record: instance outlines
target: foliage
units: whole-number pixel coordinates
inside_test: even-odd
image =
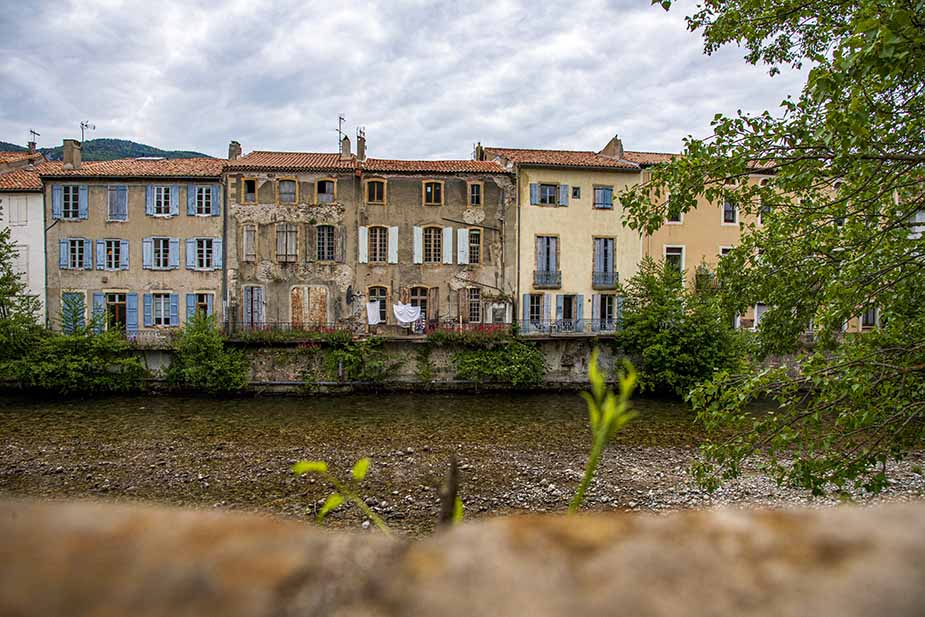
[[[435,331],[426,336],[427,343],[434,345],[452,345],[465,347],[482,348],[491,347],[499,343],[504,343],[512,339],[511,328],[501,328],[455,331]]]
[[[713,286],[701,283],[692,289],[685,288],[681,274],[662,263],[646,258],[640,265],[639,271],[623,289],[624,299],[623,319],[620,341],[625,352],[632,356],[639,367],[640,391],[672,394],[679,397],[685,397],[693,386],[711,377],[716,370],[732,368],[736,363],[743,348],[731,324],[732,316],[724,314],[715,300]],[[710,280],[702,269],[697,280]]]
[[[513,338],[485,349],[465,349],[455,353],[453,357],[458,378],[484,382],[506,383],[516,387],[521,387],[540,383],[543,379],[546,368],[543,353],[534,345]]]
[[[347,381],[372,382],[378,383],[383,381],[400,366],[400,362],[391,360],[384,348],[383,341],[379,336],[361,340],[354,340],[350,337],[343,337],[339,340],[335,340],[326,354],[326,361],[329,374],[334,378],[340,377]]]
[[[9,227],[0,228],[0,361],[20,358],[31,349],[41,333],[37,321],[40,304],[38,298],[26,294],[27,286],[21,275],[14,270],[14,261],[17,255],[17,250],[11,239],[11,231]]]
[[[386,536],[392,536],[391,531],[387,525],[363,500],[359,495],[359,483],[365,479],[370,466],[370,458],[360,458],[354,465],[351,472],[351,477],[346,481],[342,481],[329,472],[329,468],[326,462],[305,460],[295,463],[292,468],[293,473],[300,476],[306,473],[313,473],[318,474],[335,489],[327,498],[317,513],[316,518],[318,524],[322,524],[326,515],[330,512],[346,502],[353,502]]]
[[[598,364],[599,352],[596,348],[591,357],[589,368],[589,378],[591,385],[591,392],[581,392],[588,405],[589,421],[593,437],[591,450],[582,480],[569,506],[568,513],[576,513],[584,501],[587,489],[594,476],[605,446],[622,427],[636,416],[635,412],[629,410],[629,401],[636,384],[636,373],[631,364],[626,363],[624,372],[618,375],[619,392],[617,396],[607,385]]]
[[[923,422],[921,387],[925,365],[921,361],[921,309],[925,287],[925,249],[920,218],[925,207],[925,34],[925,3],[893,0],[816,0],[770,3],[757,0],[706,0],[687,18],[690,30],[702,30],[707,54],[731,43],[745,49],[747,62],[768,64],[772,75],[788,66],[809,68],[801,94],[783,101],[779,113],[716,115],[709,140],[687,138],[682,156],[653,169],[650,182],[620,195],[630,227],[651,232],[663,224],[670,196],[672,210],[686,212],[704,200],[717,204],[728,199],[743,215],[741,244],[719,262],[720,298],[728,310],[742,310],[759,301],[771,307],[762,319],[758,340],[764,353],[792,351],[811,321],[820,352],[804,356],[788,377],[780,371],[720,375],[693,398],[710,426],[741,426],[744,405],[761,391],[774,395],[782,406],[731,442],[707,444],[705,466],[716,465],[720,477],[736,476],[745,457],[762,448],[797,446],[790,462],[779,462],[778,478],[818,491],[856,479],[873,491],[882,487],[883,460],[897,457],[913,446]],[[843,340],[842,325],[873,305],[886,319],[886,330],[860,340]],[[821,426],[834,433],[818,435]]]
[[[248,381],[248,365],[246,359],[241,351],[227,348],[225,340],[218,328],[213,317],[197,312],[177,335],[174,341],[175,357],[167,373],[167,379],[173,385],[206,392],[212,394],[237,392],[244,388]]]
[[[416,376],[419,381],[425,384],[429,383],[433,377],[434,366],[431,357],[432,349],[430,345],[425,344],[419,346],[416,351]]]

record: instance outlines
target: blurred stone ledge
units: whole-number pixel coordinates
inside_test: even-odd
[[[592,615],[663,616],[802,616],[921,615],[925,610],[925,503],[794,511],[700,511],[661,516],[645,515],[529,516],[483,520],[423,539],[391,541],[376,532],[330,532],[299,522],[255,515],[83,502],[44,502],[12,500],[0,502],[0,615],[7,617],[154,617],[432,616],[436,617]]]

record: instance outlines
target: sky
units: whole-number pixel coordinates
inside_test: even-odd
[[[743,50],[732,47],[704,56],[700,33],[687,32],[684,16],[693,10],[693,2],[679,2],[669,13],[645,0],[546,2],[538,0],[342,2],[227,0],[167,0],[128,2],[116,0],[6,0],[0,12],[0,140],[25,144],[30,127],[40,132],[39,147],[60,145],[63,138],[80,138],[79,121],[88,120],[97,127],[86,138],[119,137],[166,149],[193,150],[224,157],[231,139],[240,141],[244,150],[336,151],[338,114],[346,116],[344,130],[353,138],[358,126],[366,127],[368,156],[406,159],[471,158],[474,143],[492,146],[599,150],[617,133],[628,150],[679,152],[684,136],[706,137],[714,114],[775,110],[787,94],[798,95],[804,75],[788,71],[772,79],[765,68],[746,65]]]

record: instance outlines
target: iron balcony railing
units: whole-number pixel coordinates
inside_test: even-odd
[[[561,271],[534,271],[534,288],[557,288],[561,287]]]
[[[605,319],[572,319],[540,320],[530,319],[517,322],[519,332],[524,335],[562,335],[575,334],[592,335],[613,333],[619,330],[619,322],[614,317]]]
[[[616,272],[598,271],[594,271],[592,275],[592,286],[596,289],[613,289],[617,287],[619,282],[619,274]]]

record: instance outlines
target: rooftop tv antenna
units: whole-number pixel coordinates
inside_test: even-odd
[[[90,130],[96,130],[96,126],[88,121],[81,121],[80,125],[81,131],[81,142],[83,142],[85,137],[85,131]]]
[[[338,130],[337,128],[338,135],[338,139],[337,150],[339,153],[343,137],[343,132],[342,128],[345,121],[345,114],[339,114],[338,119]]]
[[[35,142],[37,137],[41,135],[33,129],[30,129],[29,132],[31,137],[30,141]]]

